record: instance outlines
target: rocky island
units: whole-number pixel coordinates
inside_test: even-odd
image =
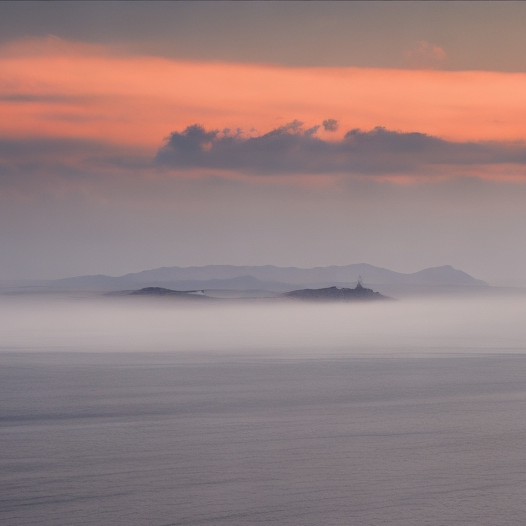
[[[266,300],[277,299],[290,299],[306,301],[329,302],[347,302],[356,301],[389,300],[390,298],[363,286],[360,280],[355,288],[350,288],[333,286],[325,288],[295,290],[283,293],[276,293],[265,298]],[[106,294],[112,296],[116,295],[121,296],[126,295],[130,296],[167,297],[184,299],[205,300],[214,300],[241,299],[240,297],[216,296],[207,294],[206,290],[194,290],[186,291],[176,290],[160,287],[151,286],[136,290],[130,291],[111,292]],[[248,291],[242,299],[261,299],[257,293],[259,291]]]
[[[307,301],[325,301],[329,302],[340,301],[340,302],[355,301],[387,300],[392,299],[363,286],[360,280],[354,289],[334,286],[326,288],[316,289],[304,289],[291,291],[283,294],[284,297]]]
[[[180,291],[159,287],[146,287],[141,289],[132,291],[122,291],[116,295],[144,296],[186,298],[190,299],[203,300],[213,299],[205,294],[203,290]]]

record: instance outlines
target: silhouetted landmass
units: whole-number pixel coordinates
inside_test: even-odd
[[[205,296],[250,298],[275,297],[281,294],[302,289],[353,288],[361,277],[370,287],[384,295],[396,297],[421,295],[452,294],[482,294],[491,292],[488,284],[448,265],[430,268],[409,274],[405,274],[366,264],[351,264],[353,265],[308,268],[261,266],[212,265],[201,267],[166,267],[113,277],[104,275],[82,276],[47,281],[15,282],[11,285],[0,283],[0,293],[50,293],[79,291],[84,292],[100,292],[112,295],[129,295],[131,291],[153,288],[165,289],[173,292],[163,294],[174,296],[179,291],[181,299],[186,292],[204,291]],[[153,290],[139,295],[164,295]]]
[[[93,276],[82,276],[51,281],[49,285],[55,287],[72,288],[86,290],[130,290],[139,287],[156,287],[179,290],[204,289],[256,290],[273,290],[277,292],[286,292],[306,287],[354,286],[360,275],[365,282],[377,286],[386,284],[395,285],[430,286],[434,287],[451,286],[488,287],[486,283],[448,265],[426,269],[410,274],[404,274],[366,264],[355,264],[344,266],[317,267],[308,269],[291,267],[212,265],[201,267],[166,267],[113,277],[101,275]]]
[[[146,287],[141,289],[129,292],[127,292],[127,295],[150,296],[169,296],[181,298],[202,299],[211,299],[210,297],[206,296],[202,290],[186,291],[180,291],[159,287]]]
[[[327,288],[315,289],[304,289],[287,292],[283,296],[295,299],[310,301],[341,301],[339,302],[355,301],[386,300],[390,298],[363,286],[359,282],[355,288],[340,288],[335,286]]]
[[[186,295],[188,292],[181,291],[177,291],[165,288],[157,287],[146,287],[139,290],[136,290],[129,293],[131,295],[157,295],[161,296],[170,295]]]
[[[447,265],[425,269],[411,274],[405,274],[367,264],[351,264],[353,265],[307,268],[285,267],[278,267],[270,265],[259,266],[210,265],[202,267],[166,267],[129,274],[114,279],[147,284],[151,286],[167,286],[160,283],[189,281],[226,280],[234,278],[253,279],[252,283],[242,282],[243,288],[260,288],[260,281],[273,282],[311,286],[325,283],[329,284],[343,283],[352,284],[356,283],[360,275],[366,283],[375,284],[429,284],[452,285],[469,285],[488,286],[482,281],[474,278],[464,272]],[[212,288],[199,286],[194,288]]]

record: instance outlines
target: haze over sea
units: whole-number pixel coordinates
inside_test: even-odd
[[[44,296],[3,296],[0,300],[0,521],[11,526],[134,525],[353,525],[436,526],[453,524],[478,526],[523,525],[526,512],[526,356],[525,297],[432,298],[350,305],[307,305],[249,301],[187,306],[168,300]]]

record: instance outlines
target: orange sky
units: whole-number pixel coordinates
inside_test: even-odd
[[[339,119],[341,132],[354,128],[370,129],[379,126],[405,131],[418,131],[454,140],[526,140],[526,74],[518,73],[340,68],[291,68],[269,65],[186,62],[146,56],[128,56],[55,39],[4,46],[0,51],[0,136],[13,138],[36,137],[79,137],[144,148],[153,153],[169,133],[197,122],[211,128],[240,127],[264,132],[295,119],[300,119],[308,126],[321,123],[326,117]],[[27,101],[28,96],[39,96],[42,100]]]

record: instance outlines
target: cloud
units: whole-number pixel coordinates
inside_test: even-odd
[[[0,138],[0,197],[5,199],[10,195],[32,195],[42,192],[62,193],[121,184],[127,187],[137,185],[143,189],[154,180],[201,178],[237,179],[244,175],[251,184],[270,183],[279,179],[255,178],[251,176],[291,176],[287,178],[279,177],[280,183],[293,185],[330,184],[357,176],[398,178],[399,182],[420,181],[438,176],[475,176],[503,181],[526,179],[526,145],[521,142],[453,142],[419,132],[404,132],[377,127],[370,130],[352,129],[345,134],[331,135],[332,141],[323,133],[318,134],[323,125],[305,126],[300,120],[294,120],[263,134],[247,133],[240,129],[213,129],[196,124],[172,133],[156,154],[125,145],[75,138]]]
[[[6,93],[4,94],[0,94],[0,102],[17,103],[41,103],[39,102],[54,104],[77,103],[83,101],[83,98],[78,96],[70,96],[62,94],[39,94],[17,93]]]
[[[418,41],[409,49],[403,54],[406,62],[410,67],[420,69],[435,69],[443,65],[447,58],[446,53],[442,47],[430,43],[426,41]]]
[[[389,174],[422,175],[448,172],[449,167],[469,167],[474,165],[526,164],[526,145],[521,142],[512,143],[496,142],[453,142],[419,132],[402,132],[379,127],[366,131],[357,128],[349,131],[340,140],[332,141],[324,140],[316,136],[319,125],[305,130],[302,122],[296,120],[262,135],[246,136],[240,130],[232,133],[228,130],[208,130],[197,124],[187,127],[184,131],[171,133],[163,147],[158,152],[156,158],[158,164],[178,169],[189,168],[231,170],[257,174],[318,174],[339,173],[381,175]]]
[[[37,138],[17,139],[0,138],[0,200],[13,195],[26,196],[49,192],[63,192],[66,188],[71,190],[84,188],[92,182],[105,181],[115,178],[123,177],[129,182],[138,178],[147,178],[146,174],[151,172],[153,165],[151,156],[145,156],[130,148],[94,141],[72,138]]]
[[[4,165],[17,166],[27,166],[31,165],[40,166],[43,170],[48,166],[68,165],[78,167],[104,167],[108,169],[119,167],[125,167],[129,169],[150,167],[152,163],[150,158],[129,147],[125,147],[98,141],[74,138],[47,138],[37,137],[20,139],[0,138],[0,163]]]
[[[186,125],[199,121],[208,130],[241,127],[245,129],[271,130],[279,122],[290,122],[299,114],[305,122],[322,124],[320,136],[328,134],[335,125],[329,117],[340,117],[334,138],[352,127],[369,130],[379,123],[390,129],[416,130],[456,140],[512,140],[525,137],[524,130],[526,75],[477,71],[467,72],[349,68],[324,68],[288,67],[259,64],[184,61],[143,55],[128,55],[111,48],[95,49],[51,38],[29,40],[0,46],[0,137],[73,137],[143,148],[153,155],[163,138],[172,130],[183,130]],[[412,53],[420,56],[426,48],[435,60],[441,54],[430,45]]]
[[[322,122],[323,127],[325,131],[333,132],[337,131],[338,127],[338,121],[334,119],[327,119]]]

